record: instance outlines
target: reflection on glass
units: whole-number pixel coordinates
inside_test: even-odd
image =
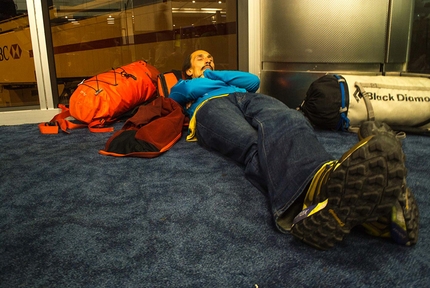
[[[39,105],[39,99],[34,71],[34,65],[29,25],[25,0],[0,0],[0,108]]]
[[[214,55],[218,69],[237,69],[237,54],[236,1],[232,0],[212,1],[130,0],[54,0],[50,9],[51,21],[57,78],[62,87],[60,101],[64,101],[78,81],[108,70],[139,60],[144,60],[158,68],[162,72],[181,68],[184,56],[196,49],[205,49]]]
[[[415,9],[413,19],[411,40],[408,70],[410,72],[419,73],[430,74],[430,5],[430,1],[415,0]]]

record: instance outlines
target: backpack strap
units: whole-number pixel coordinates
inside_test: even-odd
[[[98,120],[100,119],[96,120],[95,120],[88,124],[88,126],[87,126],[90,131],[90,132],[97,133],[101,133],[110,132],[114,131],[114,127],[106,127],[105,125],[105,121],[104,119]]]
[[[158,95],[162,97],[169,97],[171,87],[172,87],[181,79],[183,79],[182,74],[182,72],[178,70],[172,70],[168,72],[161,73],[158,75],[157,84]]]
[[[69,134],[70,132],[67,130],[89,127],[85,124],[80,124],[74,123],[66,119],[67,118],[71,116],[69,108],[62,104],[57,105],[62,111],[58,114],[53,117],[50,122],[41,123],[38,125],[39,129],[42,134],[58,134],[58,128],[59,128],[64,132]]]
[[[350,120],[348,119],[347,114],[348,109],[346,106],[346,89],[345,84],[346,86],[346,81],[342,76],[338,75],[334,75],[334,76],[337,80],[339,84],[341,92],[341,106],[339,110],[340,116],[339,122],[337,126],[336,130],[340,130],[345,131],[349,128],[350,124]]]
[[[365,91],[364,86],[366,86],[366,83],[363,83],[355,82],[356,91],[354,92],[354,96],[357,100],[359,98],[363,98],[364,101],[366,106],[367,112],[367,120],[371,120],[371,121],[375,120],[375,115],[374,110],[368,95],[369,95],[369,93]]]

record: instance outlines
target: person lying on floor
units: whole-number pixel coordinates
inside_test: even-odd
[[[389,235],[399,243],[407,245],[416,244],[418,233],[418,209],[414,200],[412,207],[405,202],[413,196],[406,186],[406,171],[401,144],[389,129],[374,129],[375,123],[364,124],[360,135],[362,139],[338,160],[328,154],[317,138],[311,125],[301,113],[288,107],[277,99],[257,92],[260,84],[259,78],[255,75],[239,71],[215,71],[214,59],[207,51],[199,50],[194,52],[185,59],[182,71],[189,79],[179,81],[171,90],[170,97],[184,107],[184,111],[190,117],[188,141],[196,141],[203,146],[220,153],[243,165],[246,178],[268,197],[272,216],[277,229],[284,233],[291,232],[295,237],[316,248],[324,250],[331,248],[356,226],[362,225],[374,234],[383,235],[387,229]],[[391,229],[392,224],[396,224],[391,215],[393,209],[400,206],[402,216],[406,215],[406,226],[399,229]]]

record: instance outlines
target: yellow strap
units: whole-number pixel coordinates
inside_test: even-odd
[[[222,94],[224,95],[215,96],[204,101],[197,106],[194,113],[191,118],[189,124],[189,129],[188,127],[189,133],[186,138],[186,141],[189,142],[193,142],[197,141],[196,130],[196,118],[195,116],[198,110],[206,103],[210,100],[227,96],[230,94]]]
[[[325,177],[332,169],[337,162],[336,160],[325,162],[315,174],[312,180],[306,195],[305,198],[303,205],[303,209],[305,209],[313,205],[314,197],[319,194],[322,185],[324,181],[323,180]]]

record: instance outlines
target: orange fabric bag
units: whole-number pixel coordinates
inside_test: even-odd
[[[159,72],[156,68],[144,61],[136,61],[125,66],[102,73],[81,82],[73,93],[69,100],[69,109],[63,105],[58,105],[63,111],[54,117],[50,122],[39,124],[40,131],[44,134],[58,133],[58,126],[62,130],[67,133],[69,129],[88,127],[91,132],[106,132],[113,131],[113,127],[106,127],[106,125],[115,121],[123,114],[146,102],[153,100],[157,95],[156,91],[157,79]],[[77,124],[65,119],[70,116],[85,124]]]

